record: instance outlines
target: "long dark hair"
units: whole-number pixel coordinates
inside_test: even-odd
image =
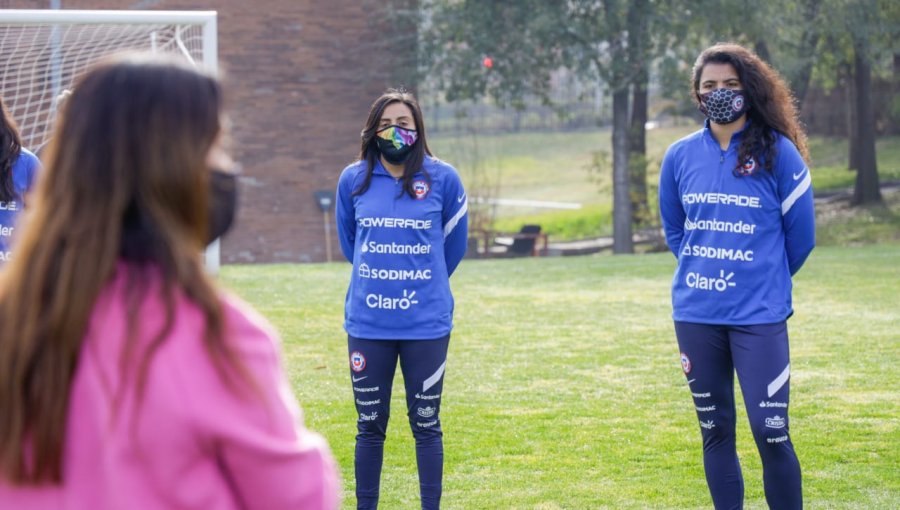
[[[366,161],[367,169],[364,181],[352,194],[359,195],[365,193],[370,185],[374,166],[380,155],[375,138],[383,112],[388,105],[398,102],[405,104],[411,110],[417,133],[417,140],[404,165],[403,182],[403,190],[412,198],[416,197],[413,187],[413,176],[420,171],[430,183],[430,177],[423,165],[425,156],[433,156],[428,144],[421,110],[413,94],[402,89],[390,88],[374,101],[371,107],[364,127],[361,133],[361,146],[358,159]]]
[[[172,329],[177,293],[185,296],[201,311],[206,323],[201,340],[218,370],[245,372],[226,341],[223,310],[213,283],[206,275],[199,256],[207,237],[209,173],[205,158],[220,131],[221,91],[217,80],[169,57],[134,54],[115,57],[96,66],[79,80],[57,123],[39,183],[13,258],[0,276],[0,478],[16,483],[60,482],[70,390],[74,372],[95,300],[111,278],[122,255],[123,230],[140,227],[154,244],[146,246],[145,263],[128,263],[127,338],[120,361],[121,376],[136,382],[139,403],[149,364]],[[162,277],[160,292],[165,308],[164,325],[146,346],[137,342],[140,303],[151,287],[151,271]]]
[[[7,202],[14,200],[18,197],[15,188],[12,172],[12,168],[20,155],[22,146],[20,136],[16,125],[10,115],[1,97],[0,99],[0,201]]]
[[[692,75],[692,97],[699,104],[699,83],[703,69],[707,63],[731,64],[736,71],[749,105],[748,117],[750,121],[743,134],[738,150],[737,166],[740,167],[752,157],[759,163],[762,158],[765,170],[772,172],[776,155],[775,142],[777,132],[789,139],[795,145],[805,161],[809,161],[806,135],[800,125],[798,113],[793,96],[779,73],[748,49],[733,43],[718,43],[703,51],[694,64]]]

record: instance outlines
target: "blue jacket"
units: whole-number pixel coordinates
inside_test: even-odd
[[[792,142],[778,133],[776,141],[776,159],[772,173],[761,167],[752,175],[737,178],[732,171],[737,163],[737,150],[742,132],[734,133],[727,150],[722,151],[706,123],[706,127],[676,142],[669,147],[662,164],[659,188],[659,208],[668,245],[678,260],[672,286],[673,318],[678,321],[712,324],[745,325],[781,322],[792,314],[791,276],[798,271],[815,245],[815,218],[810,171]]]
[[[336,222],[343,254],[353,265],[345,306],[345,331],[356,338],[395,340],[435,339],[448,335],[451,329],[454,303],[449,284],[449,278],[465,254],[467,243],[467,197],[457,172],[448,164],[427,156],[423,165],[430,177],[430,184],[421,172],[413,178],[418,198],[413,198],[403,191],[403,181],[390,175],[380,162],[376,162],[369,189],[361,195],[352,194],[366,178],[366,161],[354,163],[343,170],[337,186]]]
[[[31,190],[40,167],[40,162],[34,154],[23,148],[19,156],[12,166],[12,176],[14,188],[17,198],[8,202],[0,201],[0,264],[9,260],[10,255],[9,248],[11,239],[14,235],[16,222],[24,207],[23,198],[26,193]]]

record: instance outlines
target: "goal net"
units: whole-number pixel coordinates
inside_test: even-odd
[[[99,11],[77,10],[0,10],[0,94],[12,118],[18,126],[24,147],[39,154],[49,141],[58,106],[78,78],[97,60],[115,52],[137,50],[171,53],[214,71],[217,67],[216,13],[212,11]],[[207,265],[214,273],[218,268],[219,258],[217,241],[207,252]]]

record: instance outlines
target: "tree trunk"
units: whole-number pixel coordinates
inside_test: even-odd
[[[763,38],[756,41],[754,49],[756,53],[762,60],[771,65],[772,65],[771,59],[771,55],[766,42]]]
[[[632,215],[629,188],[628,141],[628,109],[629,91],[627,86],[621,86],[618,90],[613,93],[613,116],[612,139],[613,161],[613,185],[614,189],[613,212],[614,240],[613,252],[617,254],[633,253],[632,226]]]
[[[792,86],[797,104],[798,108],[802,110],[803,104],[809,85],[815,61],[815,53],[818,43],[820,37],[817,19],[821,2],[820,0],[807,0],[803,1],[804,16],[808,23],[805,28],[800,40],[800,49],[799,54],[802,64],[798,71]]]
[[[855,79],[855,74],[849,64],[842,67],[842,73],[845,77],[847,96],[846,104],[847,106],[847,115],[848,157],[848,169],[852,171],[857,170],[859,166],[858,157],[859,152],[858,147],[859,138],[858,135],[857,95]]]
[[[630,188],[631,205],[634,223],[639,225],[646,224],[651,220],[647,193],[646,125],[648,113],[648,95],[646,79],[646,74],[643,74],[644,83],[640,83],[638,77],[632,85],[632,100],[631,117],[628,137]]]
[[[647,191],[646,128],[648,117],[648,104],[649,58],[647,58],[647,15],[648,11],[647,0],[634,0],[629,4],[628,19],[628,48],[629,62],[632,66],[631,89],[632,94],[631,115],[628,137],[630,188],[630,194],[633,223],[639,225],[651,222]]]
[[[875,144],[874,113],[871,95],[871,66],[868,53],[868,43],[864,38],[860,37],[854,39],[854,76],[856,101],[857,119],[856,128],[858,140],[857,145],[857,177],[854,191],[853,204],[857,205],[880,202],[882,200],[877,169]]]

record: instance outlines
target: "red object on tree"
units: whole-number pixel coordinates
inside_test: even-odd
[[[493,65],[493,61],[491,57],[484,57],[483,62],[484,67],[490,69]]]

